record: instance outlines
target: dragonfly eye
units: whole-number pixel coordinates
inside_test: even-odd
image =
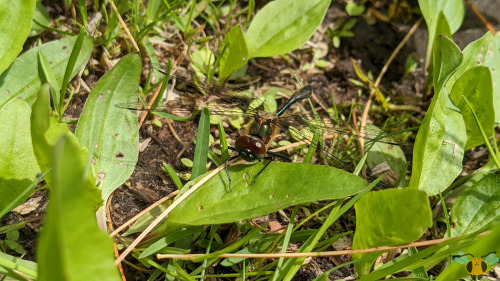
[[[252,141],[250,145],[249,150],[251,152],[255,159],[263,159],[265,156],[267,150],[265,145],[263,141],[258,139],[252,139]]]
[[[260,159],[264,158],[267,150],[263,141],[259,139],[245,135],[238,137],[235,143],[235,149],[238,153],[240,157],[246,161],[250,162],[256,159]]]

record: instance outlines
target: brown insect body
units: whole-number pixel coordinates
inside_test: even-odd
[[[270,118],[255,117],[251,122],[246,129],[246,133],[238,138],[235,143],[235,149],[241,158],[247,161],[251,162],[251,161],[264,159],[267,153],[267,150],[272,141],[278,133],[279,129],[272,121],[274,121]]]

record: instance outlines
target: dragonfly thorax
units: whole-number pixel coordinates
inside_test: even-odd
[[[247,128],[246,135],[252,136],[261,140],[266,146],[269,144],[276,134],[278,129],[275,124],[273,124],[271,119],[268,119],[260,117],[256,117],[249,125]]]

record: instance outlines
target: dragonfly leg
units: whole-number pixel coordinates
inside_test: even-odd
[[[229,183],[229,192],[233,191],[231,189],[231,178],[228,171],[228,162],[233,160],[239,157],[240,156],[236,155],[232,157],[228,157],[230,158],[226,159],[225,164],[225,168]]]
[[[286,155],[280,153],[269,151],[267,151],[267,154],[273,156],[271,157],[266,158],[268,159],[272,158],[274,161],[275,157],[278,157],[291,162],[291,158]]]
[[[267,164],[265,165],[263,169],[260,170],[254,178],[251,184],[253,185],[256,181],[259,176],[270,164],[270,163],[274,161],[275,157],[273,156],[274,157],[266,158],[265,159],[269,160]]]
[[[271,156],[264,157],[266,158],[263,158],[270,161],[264,166],[264,168],[259,171],[253,180],[251,184],[254,184],[257,179],[262,172],[269,166],[272,161],[273,161],[278,157],[283,159],[287,161],[291,161],[291,159],[287,156],[283,154],[269,151],[266,153]]]

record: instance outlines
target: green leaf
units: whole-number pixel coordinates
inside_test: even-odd
[[[156,218],[162,214],[171,203],[170,201],[166,201],[157,206],[144,214],[135,221],[133,225],[128,228],[127,231],[122,234],[124,236],[128,236],[135,233],[144,231]]]
[[[367,153],[368,154],[366,162],[369,168],[372,169],[378,165],[385,162],[390,166],[391,170],[398,174],[400,174],[405,169],[406,163],[406,158],[404,153],[401,148],[401,147],[394,145],[381,142],[374,142]],[[371,131],[376,132],[380,132],[380,136],[384,132],[377,127],[372,125],[368,125],[367,128]]]
[[[59,105],[62,109],[59,115],[62,115],[64,110],[64,101],[67,88],[69,82],[72,76],[72,72],[74,68],[81,51],[84,38],[85,40],[85,30],[82,28],[72,49],[64,75],[61,85],[59,89],[60,95]],[[82,15],[86,26],[87,19],[86,21],[86,12],[85,15]],[[84,9],[86,11],[86,6]],[[81,0],[80,3],[81,5]]]
[[[48,26],[50,21],[50,17],[47,10],[44,5],[40,1],[36,1],[36,8],[33,16],[31,29],[30,36],[35,36],[45,29],[44,26]],[[36,23],[37,22],[43,25],[42,27]]]
[[[61,110],[60,101],[61,97],[60,96],[60,89],[59,84],[49,63],[42,52],[38,52],[38,62],[40,78],[42,83],[46,83],[50,84],[50,95],[54,105],[55,111],[59,114],[61,113],[60,108]]]
[[[210,75],[214,74],[211,71],[213,70],[213,66],[215,62],[215,56],[213,52],[209,49],[205,47],[201,48],[203,49],[198,49],[194,51],[191,55],[191,64],[195,70],[195,71],[204,74],[202,75],[213,77]]]
[[[43,85],[33,106],[31,116],[31,137],[33,141],[33,147],[38,164],[43,172],[52,169],[52,159],[50,154],[54,146],[60,138],[64,136],[69,141],[74,142],[75,146],[79,145],[77,138],[72,134],[67,125],[58,123],[51,115],[49,96],[49,84]],[[95,179],[92,174],[88,179],[87,186],[93,195],[92,202],[96,211],[103,201],[100,198],[100,192],[95,185]],[[51,186],[53,181],[53,175],[50,173],[45,176],[45,180],[48,186]],[[74,157],[87,157],[87,150],[81,147],[80,155]]]
[[[229,157],[230,156],[229,151],[226,135],[222,122],[218,122],[219,136],[221,148],[221,153],[222,161],[226,161]]]
[[[31,20],[35,11],[36,4],[36,0],[13,1],[5,0],[0,0],[0,74],[4,72],[22,50],[23,45],[30,32],[31,26]]]
[[[195,178],[202,174],[206,172],[206,167],[207,163],[209,142],[210,130],[210,116],[208,108],[204,108],[201,114],[197,132],[195,152],[193,161],[192,178]]]
[[[451,33],[452,34],[453,34],[457,31],[458,31],[461,26],[465,16],[464,0],[447,0],[444,7],[443,12],[446,17]]]
[[[52,172],[53,178],[49,200],[49,205],[40,237],[37,255],[39,274],[38,280],[91,280],[99,276],[99,280],[122,280],[114,263],[113,246],[112,239],[98,228],[94,209],[90,200],[92,195],[87,188],[85,157],[80,152],[81,148],[74,142],[63,136],[57,143],[50,152],[53,166]]]
[[[232,192],[228,192],[228,178],[224,170],[209,180],[174,209],[168,219],[166,223],[191,225],[212,224],[222,224],[255,217],[277,211],[292,205],[311,202],[318,200],[331,200],[350,196],[362,190],[368,184],[362,178],[332,167],[306,164],[273,162],[260,175],[255,183],[251,184],[255,177],[263,168],[266,163],[264,161],[253,165],[238,165],[229,167],[229,171],[232,181]],[[203,175],[188,184],[190,185],[203,178]]]
[[[345,8],[346,11],[349,16],[359,16],[363,14],[365,10],[365,6],[363,5],[357,5],[354,1],[350,0],[352,1],[348,1]]]
[[[437,35],[441,34],[449,36],[459,28],[465,15],[462,0],[418,0],[419,6],[426,23],[428,31],[428,41],[426,59],[428,61],[432,52],[434,40]],[[444,24],[447,30],[448,31],[444,32]]]
[[[451,210],[451,219],[455,227],[452,228],[451,235],[456,236],[472,233],[488,229],[494,225],[500,224],[500,203],[497,199],[500,195],[500,191],[498,187],[498,182],[500,178],[500,174],[492,172],[480,172],[465,184],[464,189],[457,198]]]
[[[92,171],[100,183],[100,187],[102,191],[102,197],[105,201],[111,193],[128,179],[132,173],[138,160],[138,126],[136,112],[115,107],[119,103],[137,103],[137,92],[139,88],[139,81],[142,70],[141,59],[137,53],[131,53],[119,61],[114,68],[101,78],[91,91],[79,120],[76,135],[82,145],[90,150],[92,159]]]
[[[277,0],[267,4],[255,17],[251,23],[245,38],[247,43],[247,48],[249,53],[248,58],[261,57],[265,57],[284,54],[301,47],[313,34],[322,21],[330,4],[330,1],[316,0]]]
[[[20,99],[15,99],[10,102],[0,109],[0,147],[0,217],[6,213],[1,211],[8,206],[13,208],[22,203],[29,197],[35,186],[33,186],[28,190],[25,189],[37,181],[35,176],[41,171],[34,155],[30,131],[30,118],[31,110],[26,102]],[[21,198],[16,198],[21,195]],[[11,201],[18,200],[15,202]]]
[[[483,144],[484,140],[471,110],[467,105],[463,97],[464,96],[470,101],[474,101],[471,105],[477,116],[480,123],[488,138],[493,135],[495,122],[495,111],[493,105],[493,87],[491,74],[489,69],[484,66],[477,66],[470,69],[461,75],[455,83],[451,92],[450,97],[454,103],[460,110],[465,122],[467,134],[467,143],[465,149],[467,150],[473,147]]]
[[[353,241],[352,249],[361,249],[382,246],[391,246],[404,244],[412,242],[421,237],[427,227],[432,226],[432,214],[428,198],[424,192],[408,188],[406,189],[391,189],[368,193],[355,204],[356,216],[356,230]],[[356,254],[352,256],[354,260],[363,258],[369,256],[373,256],[371,260],[356,265],[357,272],[361,275],[367,274],[376,258],[380,253],[374,254]]]
[[[49,63],[51,67],[59,85],[61,85],[72,48],[77,38],[72,37],[41,45],[28,51],[15,60],[12,64],[0,77],[0,106],[17,97],[24,98],[31,106],[35,99],[34,95],[40,90],[41,82],[38,70],[38,52],[42,52]],[[93,49],[93,41],[91,37],[85,36],[83,46],[72,74],[73,77],[86,62],[90,55]]]
[[[169,164],[164,163],[162,164],[164,169],[168,174],[176,186],[179,190],[182,188],[182,183],[179,177],[175,171]]]
[[[436,92],[429,108],[419,129],[415,143],[412,173],[409,186],[415,188],[425,191],[429,195],[435,195],[447,188],[450,183],[459,175],[462,170],[462,160],[466,137],[465,125],[462,116],[450,100],[448,92],[443,86],[446,82],[448,78],[461,63],[461,58],[458,48],[452,41],[442,35],[436,38],[433,55],[435,69],[434,76],[435,86]]]
[[[409,186],[415,188],[425,191],[429,195],[435,195],[445,190],[462,171],[462,162],[465,144],[467,139],[465,125],[462,117],[457,108],[453,105],[445,88],[444,87],[440,94],[435,96],[420,128],[415,142],[412,174]]]
[[[233,72],[241,67],[247,63],[248,59],[248,51],[246,45],[245,38],[240,26],[238,25],[233,27],[230,32],[226,34],[223,44],[226,48],[220,62],[220,73],[219,78],[222,82],[226,78],[230,76]]]
[[[457,69],[461,63],[463,58],[459,48],[453,41],[445,36],[437,36],[435,42],[433,52],[433,75],[435,92],[439,93],[441,89],[449,78],[453,73]]]
[[[378,168],[381,168],[380,172],[376,173],[378,175],[381,173],[388,172],[385,177],[391,176],[392,180],[397,180],[398,176],[405,170],[406,164],[406,160],[405,155],[401,148],[397,146],[380,142],[375,142],[367,153],[368,154],[366,162],[373,174]]]
[[[500,81],[500,71],[498,70],[500,63],[500,35],[494,36],[488,31],[483,37],[469,44],[463,51],[463,62],[453,75],[449,79],[449,81],[446,86],[451,93],[451,91],[455,81],[464,73],[471,68],[480,65],[489,67],[493,81]],[[500,87],[493,87],[493,108],[500,108]],[[496,110],[495,115],[495,122],[500,123],[500,110]]]

